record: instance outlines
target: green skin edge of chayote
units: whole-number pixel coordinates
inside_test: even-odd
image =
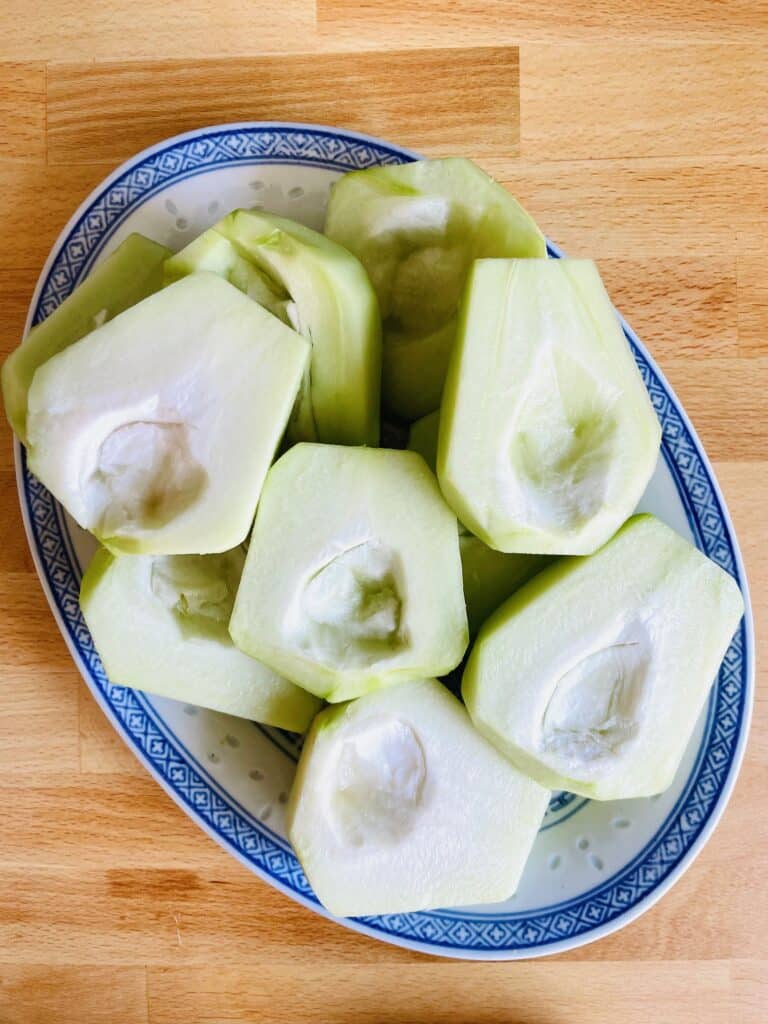
[[[553,584],[564,579],[577,568],[579,563],[590,556],[562,556],[519,588],[488,617],[480,629],[474,646],[466,662],[461,683],[461,697],[476,727],[499,750],[497,739],[488,733],[475,719],[472,713],[476,691],[480,681],[475,668],[474,651],[479,651],[484,637],[502,626],[513,613],[547,592]],[[576,779],[565,780],[546,770],[530,756],[516,749],[514,760],[510,758],[517,767],[544,785],[545,775],[551,781],[549,788],[579,792],[590,798],[597,798],[588,785]],[[632,523],[641,518],[654,519],[651,514],[640,514],[631,518],[617,532],[616,536]],[[568,781],[573,788],[568,790]],[[504,755],[509,757],[508,753],[501,750]]]
[[[301,795],[304,790],[308,773],[308,767],[311,762],[315,745],[323,734],[331,733],[341,726],[348,706],[350,702],[346,702],[324,707],[314,718],[305,736],[295,776],[291,786],[288,802],[286,808],[286,826],[288,837],[295,849],[297,845],[292,834],[293,826]]]
[[[312,660],[303,659],[307,673],[313,675],[315,682],[311,689],[305,683],[292,679],[295,683],[320,699],[336,707],[340,707],[358,698],[414,679],[431,677],[428,671],[421,671],[417,666],[389,671],[385,676],[372,674],[362,678],[360,673],[352,680],[343,672],[339,672],[324,665],[320,666]],[[289,666],[282,661],[282,650],[265,646],[254,647],[248,638],[230,626],[230,634],[235,645],[245,653],[268,665],[287,678],[292,678]],[[434,667],[430,670],[437,678],[449,675],[460,664],[469,644],[470,634],[468,628],[461,634],[462,655],[441,666]],[[294,662],[302,659],[293,653]]]
[[[106,319],[111,319],[160,289],[163,283],[163,263],[172,254],[165,247],[134,232],[101,264],[43,321],[32,328],[24,340],[6,359],[2,368],[2,391],[7,417],[18,438],[25,444],[28,393],[36,370],[51,358],[88,334],[95,326],[94,318],[101,312],[106,312]]]
[[[234,210],[187,247],[210,235],[231,244],[234,256],[249,264],[263,277],[266,289],[272,289],[276,302],[283,296],[296,302],[303,331],[312,343],[312,359],[305,385],[307,390],[299,402],[287,431],[288,441],[317,440],[340,444],[378,444],[381,358],[381,326],[377,300],[363,265],[343,247],[302,224],[275,215],[249,210]],[[269,262],[269,252],[295,263],[304,277],[308,275],[314,284],[312,309],[292,294],[289,282]],[[165,271],[170,280],[196,268],[184,268],[185,249],[168,261]],[[273,303],[264,307],[287,322]],[[235,275],[228,277],[230,282],[241,288],[242,284]],[[210,270],[226,274],[226,268]]]
[[[483,625],[478,638],[478,643],[484,635],[492,632],[501,625],[518,609],[531,602],[550,589],[553,584],[574,572],[580,563],[592,556],[589,555],[559,557],[516,591],[511,597],[496,609]],[[614,535],[613,540],[634,524],[644,520],[656,520],[652,513],[637,513],[629,518]]]
[[[79,596],[79,603],[85,615],[92,600],[96,599],[96,593],[115,562],[123,557],[132,557],[113,553],[102,546],[96,552],[82,578]],[[288,716],[282,710],[280,718],[275,717],[272,721],[273,726],[293,731],[309,727],[316,716],[318,710],[323,706],[321,701],[307,692],[303,694],[307,708],[300,713],[295,710]],[[229,707],[224,713],[235,714]],[[297,687],[296,692],[301,694],[301,688]],[[122,684],[130,687],[129,681]],[[182,699],[180,695],[177,699]]]
[[[476,220],[488,219],[487,226],[474,226],[477,235],[467,270],[475,258],[547,257],[546,240],[535,222],[511,194],[472,162],[463,158],[443,158],[349,172],[333,185],[326,217],[325,233],[354,253],[369,270],[371,266],[370,236],[360,235],[359,225],[353,223],[353,211],[368,199],[401,197],[405,199],[437,197],[465,203]],[[410,422],[438,408],[456,329],[456,314],[448,321],[419,335],[400,330],[385,315],[382,375],[382,404],[388,412]],[[458,307],[463,284],[456,297]],[[488,217],[491,209],[496,216]]]
[[[555,585],[561,582],[578,569],[581,564],[590,559],[592,555],[560,557],[521,587],[492,613],[481,628],[466,663],[461,684],[461,696],[477,729],[520,770],[548,788],[566,790],[598,801],[622,799],[618,793],[604,794],[601,790],[601,784],[559,774],[542,763],[525,751],[516,746],[513,753],[500,745],[499,739],[476,718],[473,711],[477,689],[482,684],[477,664],[484,639],[505,626],[509,619],[547,593]],[[649,513],[636,513],[625,522],[607,544],[613,543],[619,536],[645,520],[654,522],[657,517]],[[664,791],[672,784],[674,773],[666,781],[651,785],[645,793],[634,792],[630,798],[645,798]]]
[[[82,578],[79,596],[80,604],[87,604],[93,594],[115,558],[119,556],[102,547],[94,555],[87,569]]]
[[[330,703],[340,703],[417,678],[447,675],[461,663],[470,640],[464,606],[461,600],[461,624],[443,640],[439,650],[430,649],[416,662],[395,667],[381,666],[380,660],[354,667],[339,667],[306,655],[292,646],[287,647],[275,642],[274,634],[254,635],[250,626],[258,621],[253,608],[247,617],[244,610],[249,590],[249,563],[247,561],[230,624],[230,635],[238,648]],[[299,472],[292,468],[316,446],[305,444],[295,446],[272,466],[262,494],[249,549],[249,562],[257,552],[268,549],[260,533],[260,527],[272,513],[272,493],[282,502],[282,493],[294,486],[296,479],[305,481],[307,470]],[[408,457],[411,476],[417,468],[420,488],[427,485],[441,517],[445,515],[455,522],[440,494],[436,478],[418,453],[402,451],[388,452],[384,449],[360,449],[353,456],[364,455],[368,459],[389,456]],[[273,540],[275,527],[273,522],[269,546],[275,549]],[[328,451],[343,451],[337,446],[322,446]],[[262,581],[259,598],[262,602],[266,599]],[[286,545],[286,539],[281,536],[278,550]],[[459,594],[457,590],[455,603],[457,614]],[[357,474],[362,479],[368,466]],[[286,510],[280,522],[290,514]],[[345,457],[352,458],[354,449]],[[439,529],[447,528],[445,521]]]
[[[448,368],[441,406],[436,472],[447,501],[477,537],[494,549],[539,556],[584,555],[594,553],[614,535],[639,502],[656,466],[661,438],[661,426],[626,342],[614,320],[611,325],[621,338],[622,364],[614,361],[613,374],[625,391],[624,404],[633,401],[636,413],[633,425],[636,437],[646,437],[645,450],[636,450],[632,475],[625,468],[622,504],[614,500],[610,522],[605,526],[606,506],[599,506],[568,533],[554,533],[529,527],[518,527],[511,545],[498,527],[493,531],[477,518],[476,509],[468,498],[477,499],[478,485],[463,488],[448,468],[453,438],[462,434],[456,425],[458,396],[471,377],[462,342],[453,351]],[[472,269],[459,313],[459,338],[478,337],[478,330],[473,328],[479,280],[488,267],[501,265],[502,261],[477,261]],[[592,261],[580,260],[540,261],[543,265],[562,273],[575,264],[592,264],[602,297],[611,309],[607,294]],[[507,298],[503,316],[498,316],[501,329],[509,313],[509,302]],[[486,329],[482,344],[491,345],[491,335]],[[636,494],[627,502],[627,495],[636,484]],[[642,408],[638,410],[638,395],[642,395]],[[612,454],[613,461],[622,464],[617,455]],[[532,265],[527,261],[519,261],[521,265]],[[493,399],[486,394],[483,401]]]

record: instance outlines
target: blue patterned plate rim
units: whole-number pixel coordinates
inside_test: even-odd
[[[676,804],[645,848],[611,877],[578,897],[532,911],[483,914],[454,910],[348,919],[339,923],[376,938],[427,953],[469,959],[515,959],[561,952],[604,936],[629,923],[654,904],[688,868],[713,831],[732,791],[745,750],[754,689],[754,632],[745,571],[733,527],[712,469],[687,415],[651,357],[627,323],[619,318],[663,427],[662,453],[674,478],[697,545],[739,581],[747,611],[722,664],[709,704],[704,733],[694,765]],[[77,605],[79,570],[59,505],[28,471],[22,447],[14,443],[19,500],[32,555],[56,622],[84,679],[113,726],[160,785],[213,838],[256,874],[314,911],[334,920],[318,903],[286,841],[256,819],[229,795],[165,724],[144,695],[109,683]],[[314,125],[276,122],[250,122],[197,129],[158,143],[123,163],[90,194],[63,229],[44,267],[30,305],[27,327],[48,315],[87,272],[103,246],[127,216],[156,192],[185,178],[235,164],[305,164],[340,171],[416,159],[414,152],[360,133]],[[552,257],[564,255],[553,243],[547,243]]]

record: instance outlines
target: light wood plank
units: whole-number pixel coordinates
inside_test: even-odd
[[[768,619],[768,587],[764,582],[768,577],[768,546],[765,541],[766,466],[756,467],[752,462],[715,461],[715,471],[735,526],[750,585],[750,594],[756,626],[757,664],[757,699],[760,710],[764,706],[765,717],[755,723],[747,750],[747,758],[761,756],[763,765],[768,766],[768,678],[765,667],[768,663],[768,630],[764,627]]]
[[[739,257],[736,264],[737,276],[738,311],[738,350],[742,356],[768,356],[768,276],[765,272],[765,261],[757,258]]]
[[[82,201],[111,168],[102,164],[96,167],[84,165],[53,168],[40,163],[24,164],[11,161],[0,161],[0,237],[4,240],[3,265],[6,270],[31,272],[24,280],[34,283],[58,235]],[[13,302],[23,301],[20,297]]]
[[[125,59],[140,60],[158,57],[206,58],[215,55],[228,56],[259,52],[299,51],[311,48],[315,22],[315,0],[259,0],[258,6],[245,6],[238,0],[219,0],[214,8],[205,0],[187,0],[179,4],[159,3],[155,0],[113,0],[109,4],[96,0],[56,0],[52,2],[26,3],[22,0],[3,0],[3,32],[0,38],[0,60],[85,60]]]
[[[8,268],[0,269],[0,358],[4,358],[9,353],[18,345],[22,337],[28,309],[38,275],[38,267],[24,269]]]
[[[21,967],[0,966],[0,1019],[5,1024],[81,1024],[142,1024],[148,1020],[146,972],[142,967],[110,969],[81,966],[73,968],[52,968],[47,964]]]
[[[0,963],[33,964],[42,962],[57,966],[96,965],[155,965],[180,964],[191,970],[214,963],[249,964],[256,958],[261,962],[324,963],[329,966],[365,962],[373,957],[384,962],[408,963],[417,958],[414,954],[367,939],[311,913],[256,878],[186,821],[194,851],[180,855],[174,865],[168,855],[175,847],[165,821],[177,812],[161,812],[152,827],[153,842],[137,843],[137,849],[144,848],[143,867],[89,868],[79,863],[82,838],[61,852],[60,866],[46,869],[29,864],[16,868],[0,866]],[[119,860],[134,829],[120,833],[118,816],[125,824],[133,809],[115,800],[113,860]],[[216,868],[203,867],[209,854],[216,859]],[[167,866],[147,866],[160,861]]]
[[[60,765],[52,756],[46,766],[40,765],[37,774],[30,770],[26,778],[19,773],[11,773],[3,779],[0,789],[9,802],[7,826],[0,835],[0,862],[4,870],[20,870],[28,863],[29,851],[35,849],[34,866],[54,872],[59,866],[68,865],[75,873],[140,868],[167,869],[195,864],[198,850],[202,859],[200,863],[210,865],[212,856],[218,864],[221,852],[213,841],[205,841],[199,830],[185,814],[177,809],[171,800],[145,771],[141,775],[85,773],[63,760]],[[40,828],[40,815],[47,806],[49,810],[45,829]],[[77,862],[72,864],[70,858],[74,850],[79,850]],[[65,722],[70,742],[74,730]]]
[[[45,65],[39,62],[27,63],[10,63],[0,62],[0,160],[12,159],[24,161],[45,160]]]
[[[220,867],[215,873],[181,860],[177,866],[96,869],[84,866],[0,868],[0,921],[0,977],[3,963],[26,965],[44,962],[56,967],[89,964],[104,966],[179,965],[191,975],[213,964],[247,965],[256,957],[261,967],[304,964],[320,967],[329,983],[318,989],[318,1004],[322,1009],[334,985],[333,979],[345,966],[400,965],[406,978],[409,967],[430,962],[429,958],[357,934],[310,913],[249,874],[220,850]],[[765,910],[765,900],[752,901],[737,877],[720,896],[720,877],[745,870],[748,851],[736,862],[724,854],[697,881],[698,865],[661,902],[627,930],[547,962],[607,966],[624,962],[629,970],[639,962],[688,964],[697,959],[764,958],[764,948],[756,928],[744,926]],[[166,841],[162,826],[156,833],[156,844]],[[744,846],[734,829],[730,842]],[[734,905],[728,900],[741,888],[741,896]],[[77,847],[72,848],[68,859],[74,865]]]
[[[541,5],[519,0],[423,0],[415,5],[396,0],[318,0],[318,27],[323,47],[356,50],[363,46],[387,48],[406,45],[425,46],[518,43],[531,40],[569,41],[613,40],[620,54],[627,43],[646,39],[754,41],[768,31],[768,7],[763,0],[616,0],[559,0]],[[556,60],[552,70],[556,78],[558,65]]]
[[[80,681],[78,688],[79,750],[79,767],[82,772],[114,775],[116,773],[142,777],[146,774],[145,769],[117,733],[92,695],[84,681]]]
[[[13,701],[3,701],[0,711],[0,772],[24,777],[35,777],[39,772],[50,772],[55,764],[62,771],[78,770],[79,754],[77,740],[77,702],[76,679],[71,668],[59,664],[35,668],[22,669],[14,665],[3,672],[4,686],[13,693]],[[48,624],[50,629],[56,629],[52,621]],[[29,856],[29,849],[22,857]]]
[[[768,1002],[768,988],[766,984],[767,966],[765,961],[749,961],[738,959],[732,963],[731,969],[732,981],[734,992],[734,1021],[764,1021]]]
[[[768,94],[768,66],[763,45],[645,45],[633,47],[623,60],[614,45],[592,43],[584,44],[527,44],[521,51],[523,86],[521,91],[522,155],[529,159],[585,159],[727,155],[747,157],[768,153],[768,105],[755,100]],[[631,61],[632,73],[628,75],[625,60]]]
[[[768,357],[747,362],[741,359],[711,359],[699,364],[689,359],[675,357],[664,360],[663,372],[685,407],[710,457],[714,459],[768,460],[768,419],[765,415],[765,395],[768,391]]]
[[[572,256],[629,259],[648,256],[667,257],[762,255],[768,253],[768,206],[764,201],[768,188],[768,161],[698,160],[553,161],[505,161],[499,157],[485,163],[524,204],[546,232]]]
[[[36,772],[50,769],[54,764],[61,772],[78,768],[76,671],[67,662],[66,649],[51,616],[36,576],[31,571],[15,572],[5,570],[0,577],[0,620],[3,624],[0,640],[0,655],[7,699],[0,701],[0,778],[12,775],[33,778]],[[4,473],[0,478],[3,484],[0,520],[0,537],[7,536],[14,563],[29,561],[25,542],[19,529],[17,512],[13,523],[9,514],[15,500],[10,474]]]
[[[714,1020],[728,1008],[733,987],[728,963],[716,960],[680,964],[636,963],[631,965],[574,963],[473,964],[471,973],[455,964],[415,963],[409,972],[396,965],[361,968],[357,965],[334,971],[334,984],[330,986],[322,965],[308,965],[297,973],[293,965],[259,966],[258,981],[245,987],[235,969],[207,968],[186,976],[180,968],[148,971],[150,1024],[175,1024],[184,1019],[202,1022],[269,1020],[278,1024],[295,1021],[342,1024],[428,1024],[469,1020],[476,1024],[495,1024],[499,1021],[522,1021],[533,1024],[589,1019],[592,1024],[613,1024],[618,1017],[627,1024],[646,1024],[650,1020],[665,1020],[668,1005],[675,1006],[675,1020],[683,1024],[702,1024],[701,1008],[706,1005]]]
[[[408,51],[346,55],[271,57],[195,63],[173,61],[136,64],[58,65],[48,69],[48,158],[52,164],[121,160],[148,144],[186,129],[229,121],[268,119],[324,123],[375,133],[432,154],[466,149],[467,124],[472,124],[472,150],[481,158],[500,151],[514,156],[519,145],[518,53],[515,47],[477,49]]]
[[[19,509],[17,485],[13,466],[7,464],[0,472],[0,544],[5,555],[2,577],[19,573],[28,575],[33,587],[34,563],[26,542]],[[45,601],[41,593],[35,596],[36,618],[38,625],[45,606]],[[10,430],[4,429],[0,431],[1,442],[6,451],[11,451]],[[6,648],[9,666],[14,663],[15,643]],[[12,596],[7,599],[12,601]]]
[[[0,616],[8,629],[0,637],[0,658],[6,666],[11,662],[21,676],[30,677],[41,671],[46,672],[53,666],[61,670],[67,670],[69,666],[62,659],[62,655],[68,654],[62,637],[56,627],[38,579],[35,573],[6,571],[0,574]],[[15,534],[20,532],[16,523],[13,529]],[[19,535],[18,546],[25,542]]]
[[[668,358],[681,357],[700,359],[735,356],[740,352],[737,327],[736,262],[732,257],[694,256],[679,258],[638,259],[608,258],[599,262],[599,270],[613,302],[661,363]]]

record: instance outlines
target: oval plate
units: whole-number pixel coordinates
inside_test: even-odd
[[[513,959],[563,951],[604,936],[628,923],[648,908],[677,880],[709,838],[733,788],[745,745],[752,699],[754,639],[744,570],[730,519],[709,463],[679,402],[631,329],[621,322],[663,427],[662,457],[641,506],[659,515],[739,581],[748,610],[731,645],[673,786],[659,798],[598,804],[566,793],[554,794],[517,895],[502,905],[344,920],[346,926],[386,941],[433,954],[480,959]],[[329,917],[317,901],[286,839],[284,810],[299,747],[296,736],[110,684],[105,674],[78,606],[79,582],[95,546],[26,468],[23,448],[15,445],[20,500],[29,542],[46,595],[79,670],[112,724],[159,783],[197,823],[251,870],[312,910]],[[256,205],[321,228],[329,186],[344,171],[415,159],[415,153],[351,132],[294,124],[250,123],[203,129],[163,142],[130,159],[91,194],[62,232],[43,270],[30,309],[28,326],[45,318],[128,233],[138,230],[176,250],[232,208]]]

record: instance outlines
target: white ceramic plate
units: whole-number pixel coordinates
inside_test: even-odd
[[[511,959],[564,951],[621,928],[651,906],[681,875],[710,836],[733,787],[744,748],[752,699],[754,642],[744,570],[730,519],[709,463],[680,404],[635,335],[623,325],[663,427],[662,458],[640,507],[656,513],[734,576],[742,587],[748,610],[728,652],[672,788],[653,799],[596,803],[564,793],[554,795],[516,897],[496,906],[344,920],[342,924],[386,941],[435,954],[478,959]],[[296,736],[113,685],[107,680],[78,607],[79,581],[95,546],[26,468],[23,449],[16,447],[20,500],[30,545],[49,602],[74,659],[99,704],[139,759],[188,814],[247,867],[315,912],[323,913],[285,837],[285,803],[298,753]],[[62,232],[44,268],[31,305],[28,326],[43,319],[129,233],[137,230],[177,250],[231,208],[256,205],[321,228],[329,186],[344,171],[414,159],[414,154],[391,144],[337,129],[287,124],[255,123],[203,129],[168,140],[130,159],[91,194]]]

